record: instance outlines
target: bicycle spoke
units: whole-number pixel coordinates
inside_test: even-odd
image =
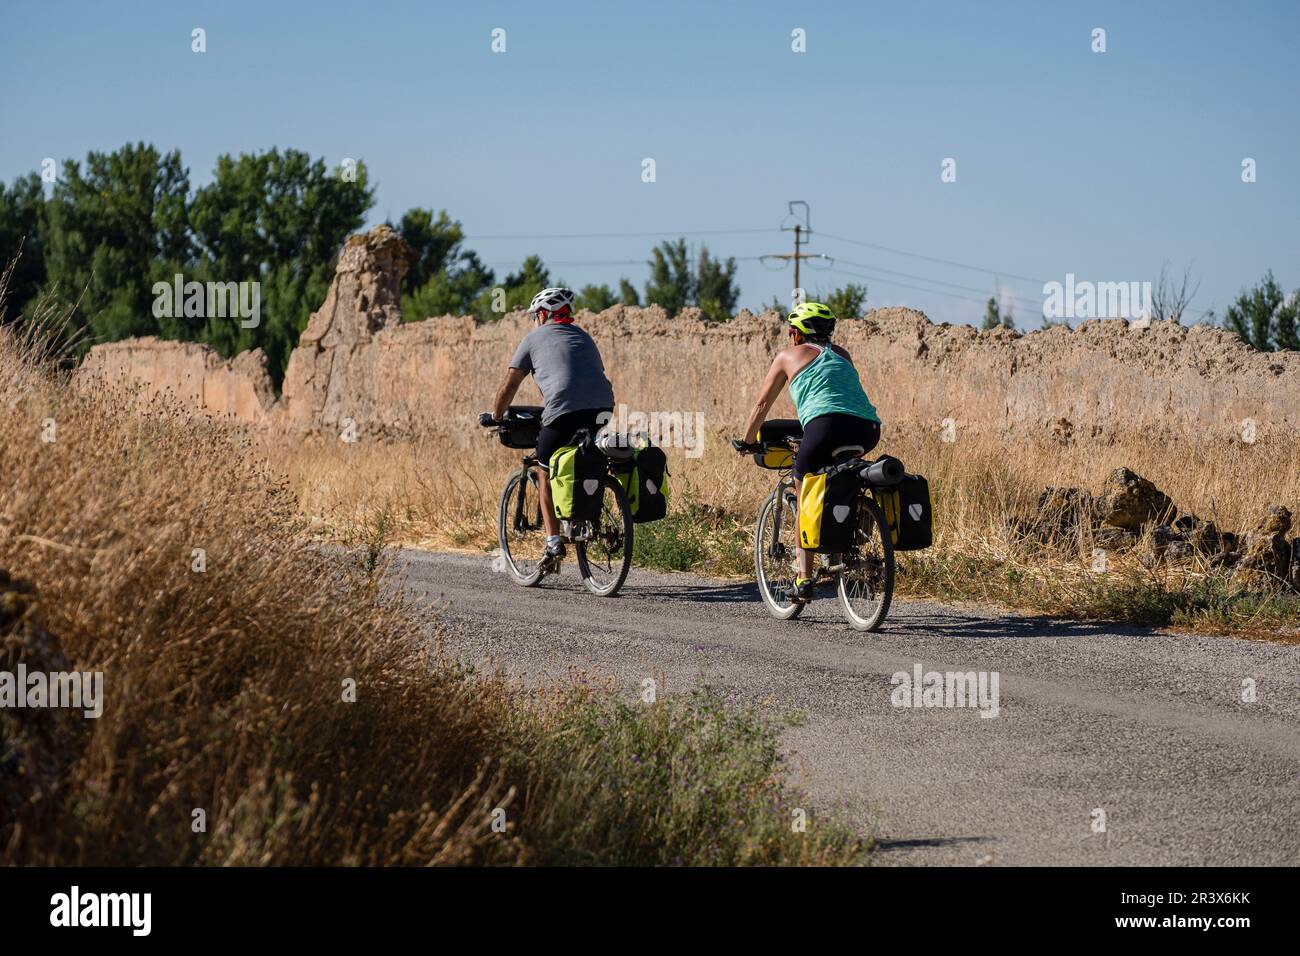
[[[841,604],[850,623],[859,630],[876,630],[883,622],[892,599],[894,558],[887,525],[874,502],[864,497],[860,503],[861,515],[857,543],[851,552],[845,555],[845,569],[840,573],[839,588]]]
[[[782,488],[770,496],[761,508],[755,534],[755,565],[760,593],[770,612],[778,618],[786,619],[796,616],[804,605],[792,601],[797,569],[797,514],[790,498]]]
[[[611,477],[606,484],[599,515],[592,524],[586,540],[578,544],[578,562],[585,585],[595,593],[605,596],[612,596],[621,588],[631,562],[631,524],[622,487]]]

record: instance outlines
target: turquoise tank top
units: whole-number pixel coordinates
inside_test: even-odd
[[[869,400],[862,386],[857,372],[853,365],[829,347],[814,346],[820,349],[819,356],[798,372],[791,381],[789,387],[801,426],[805,427],[812,419],[826,414],[839,413],[852,415],[876,422],[880,421],[876,410]]]

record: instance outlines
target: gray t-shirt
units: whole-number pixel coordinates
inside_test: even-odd
[[[510,362],[510,367],[531,373],[544,399],[543,424],[549,424],[561,415],[576,411],[596,409],[612,409],[614,405],[612,385],[607,378],[597,346],[589,334],[572,324],[548,322],[526,334]]]

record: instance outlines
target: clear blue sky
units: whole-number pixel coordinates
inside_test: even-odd
[[[382,3],[378,2],[44,3],[10,5],[0,35],[6,89],[0,102],[0,174],[6,181],[41,164],[141,140],[181,151],[196,186],[208,180],[216,155],[288,145],[328,159],[364,158],[378,187],[374,223],[417,205],[447,209],[473,237],[551,234],[767,229],[772,232],[690,237],[737,259],[788,250],[790,234],[777,232],[789,200],[807,200],[816,234],[809,251],[835,256],[837,272],[807,271],[803,284],[811,291],[864,280],[871,306],[906,304],[938,320],[976,322],[995,275],[831,239],[830,235],[994,270],[1035,328],[1042,279],[1153,280],[1166,259],[1176,271],[1191,263],[1202,284],[1193,308],[1218,311],[1271,267],[1288,292],[1300,285],[1300,2],[1064,3],[654,2]],[[501,274],[535,251],[570,285],[646,279],[645,258],[658,237],[474,240],[469,244]],[[739,264],[743,304],[753,307],[789,293],[790,275],[747,259]],[[207,54],[189,51],[193,27],[207,29]],[[1258,182],[1241,183],[1242,157],[1258,161]],[[489,50],[494,27],[508,31],[505,55]],[[1092,28],[1107,30],[1107,53],[1090,51]],[[807,31],[807,53],[791,52],[791,29]],[[657,183],[641,182],[642,158],[657,162]],[[940,182],[940,163],[957,160],[957,182]],[[632,264],[560,265],[634,259]]]

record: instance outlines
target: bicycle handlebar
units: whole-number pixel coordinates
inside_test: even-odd
[[[732,439],[731,444],[734,450],[740,454],[748,454],[763,453],[775,449],[793,450],[787,441],[774,441],[768,442],[760,441],[753,443],[746,443],[737,439]]]

